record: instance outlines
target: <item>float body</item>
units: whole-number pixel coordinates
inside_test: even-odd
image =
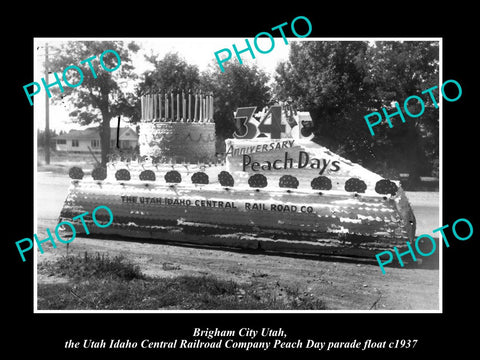
[[[214,165],[207,168],[191,165],[188,171],[183,165],[153,167],[151,171],[159,175],[155,181],[127,180],[117,180],[110,175],[104,180],[82,179],[72,180],[65,203],[60,215],[60,221],[68,221],[73,223],[78,234],[85,233],[85,228],[80,220],[74,218],[86,212],[90,214],[99,205],[109,206],[113,214],[113,223],[107,228],[94,227],[89,214],[83,218],[90,232],[96,234],[141,238],[197,244],[285,252],[319,253],[368,257],[382,250],[403,246],[415,236],[415,218],[403,190],[399,187],[395,194],[381,194],[368,190],[363,193],[332,189],[326,190],[300,188],[254,188],[247,185],[222,186],[214,175],[226,171],[224,167]],[[213,180],[207,184],[189,184],[189,177],[201,172]],[[179,183],[166,183],[160,175],[177,170],[183,180]],[[145,171],[143,166],[128,164],[132,177]],[[127,169],[127,164],[117,163],[116,168]],[[102,221],[102,214],[96,213],[97,221]],[[105,222],[110,219],[105,214]]]
[[[94,169],[91,176],[85,176],[80,168],[70,169],[72,180],[59,220],[71,222],[78,234],[87,233],[150,239],[162,241],[285,252],[320,253],[369,257],[394,246],[402,247],[415,236],[415,217],[399,182],[388,180],[334,153],[312,140],[313,136],[306,128],[311,119],[308,113],[282,111],[281,106],[274,106],[266,113],[262,113],[259,124],[245,128],[258,132],[247,138],[234,138],[225,140],[226,156],[220,164],[212,151],[215,140],[215,125],[213,121],[213,97],[207,94],[205,98],[181,92],[181,96],[155,94],[142,96],[142,120],[139,137],[140,157],[135,161],[120,161],[116,157],[103,168]],[[98,206],[107,206],[113,213],[113,223],[107,227],[92,226],[91,212]],[[259,137],[258,129],[269,122],[283,127],[280,138]],[[191,107],[195,108],[190,123],[189,116]],[[252,113],[255,108],[242,108]],[[173,105],[176,98],[177,116]],[[97,212],[96,218],[101,220],[101,214]]]

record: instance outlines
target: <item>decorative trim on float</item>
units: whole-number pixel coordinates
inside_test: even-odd
[[[375,183],[375,192],[382,195],[390,195],[395,196],[400,188],[392,181],[388,179],[381,179]],[[356,178],[350,178],[345,183],[344,190],[348,192],[354,192],[356,197],[363,193],[367,190],[367,185],[363,180]],[[322,175],[311,180],[311,190],[332,190],[332,181],[327,177]],[[293,189],[297,189],[299,185],[299,181],[295,176],[289,175],[284,175],[279,178],[279,188],[287,188],[289,193]],[[248,182],[249,186],[258,190],[268,186],[268,180],[266,176],[262,174],[254,174],[248,178]],[[227,188],[235,186],[235,181],[232,175],[227,171],[221,171],[218,175],[218,180],[221,186]],[[165,183],[173,184],[178,184],[182,183],[182,177],[179,171],[171,170],[164,174]],[[191,177],[191,184],[209,184],[209,177],[205,172],[201,171],[194,173]],[[115,171],[115,177],[117,181],[127,181],[131,180],[131,175],[129,170],[123,168]],[[74,180],[83,180],[85,174],[80,167],[72,167],[69,171],[69,177]],[[158,181],[154,171],[150,170],[143,170],[139,175],[139,180],[144,181]],[[98,167],[92,171],[92,178],[95,180],[105,180],[107,176],[106,168]],[[323,195],[322,191],[317,194]],[[388,200],[385,196],[383,200]]]

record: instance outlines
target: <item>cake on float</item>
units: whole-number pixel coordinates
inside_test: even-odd
[[[162,241],[275,251],[361,256],[372,256],[380,250],[402,247],[415,236],[415,218],[409,203],[399,183],[386,179],[334,153],[313,141],[312,120],[308,112],[295,111],[289,104],[279,104],[255,113],[256,107],[238,108],[234,115],[236,130],[230,139],[225,140],[226,154],[220,160],[215,153],[215,125],[213,121],[213,95],[198,93],[142,94],[139,133],[140,158],[133,160],[112,156],[106,168],[96,167],[90,176],[85,176],[79,167],[70,169],[71,184],[59,220],[73,223],[78,235],[86,232],[81,220],[74,217],[89,212],[83,220],[91,233],[153,239]],[[92,210],[101,205],[107,206],[113,212],[113,223],[105,228],[92,226]],[[95,219],[102,221],[101,215],[97,213]],[[107,214],[103,220],[108,222],[111,218]]]

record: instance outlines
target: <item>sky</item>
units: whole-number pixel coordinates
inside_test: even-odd
[[[132,55],[132,64],[139,75],[153,66],[144,59],[144,55],[157,55],[160,59],[169,52],[176,52],[190,64],[198,66],[200,71],[206,70],[208,65],[215,60],[214,52],[227,48],[232,52],[232,61],[237,61],[231,44],[236,44],[239,51],[246,48],[245,38],[94,38],[36,38],[34,42],[34,79],[37,83],[41,83],[41,79],[44,75],[43,62],[45,41],[49,43],[49,48],[57,46],[62,42],[69,41],[95,40],[99,41],[106,40],[117,40],[134,41],[142,47],[138,53]],[[254,63],[269,74],[273,74],[278,63],[287,59],[289,52],[289,45],[285,44],[282,38],[275,38],[275,45],[272,51],[264,55],[254,49],[256,58],[252,60],[249,52],[242,53],[243,57],[248,60],[243,63]],[[65,105],[53,105],[50,98],[49,114],[50,129],[54,129],[57,133],[61,130],[67,131],[80,128],[79,124],[74,124],[68,114],[71,110]],[[35,95],[34,113],[35,129],[45,129],[45,91],[42,87],[41,93]],[[258,47],[266,52],[271,46],[270,40],[266,38],[259,38]],[[112,126],[117,126],[117,118],[112,121]],[[289,43],[298,39],[287,38]],[[55,52],[49,51],[51,57],[55,56]],[[253,48],[253,39],[249,39],[249,41]],[[127,125],[122,120],[121,126]],[[134,88],[132,82],[129,87]],[[50,82],[55,81],[53,77]],[[71,64],[76,65],[83,66],[78,64]]]

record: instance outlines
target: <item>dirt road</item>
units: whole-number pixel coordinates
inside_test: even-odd
[[[439,310],[439,269],[414,266],[409,268],[389,268],[384,276],[374,258],[361,260],[345,258],[285,256],[210,248],[189,247],[158,243],[150,243],[143,240],[106,240],[89,237],[78,237],[69,245],[68,254],[106,252],[113,256],[121,254],[140,266],[144,273],[151,276],[170,277],[186,274],[213,275],[219,278],[230,279],[239,282],[253,282],[258,285],[276,289],[277,295],[281,296],[285,286],[298,288],[302,294],[319,298],[324,302],[328,310]],[[57,218],[63,203],[69,183],[68,176],[50,173],[39,172],[37,179],[38,226],[37,235],[46,237],[46,228],[55,228]],[[438,193],[407,193],[410,199],[419,223],[417,234],[430,233],[438,224]],[[37,253],[39,262],[53,259],[66,254],[67,248],[65,244],[59,244],[56,250],[49,246],[44,254]],[[38,284],[62,280],[56,277],[38,276]]]

